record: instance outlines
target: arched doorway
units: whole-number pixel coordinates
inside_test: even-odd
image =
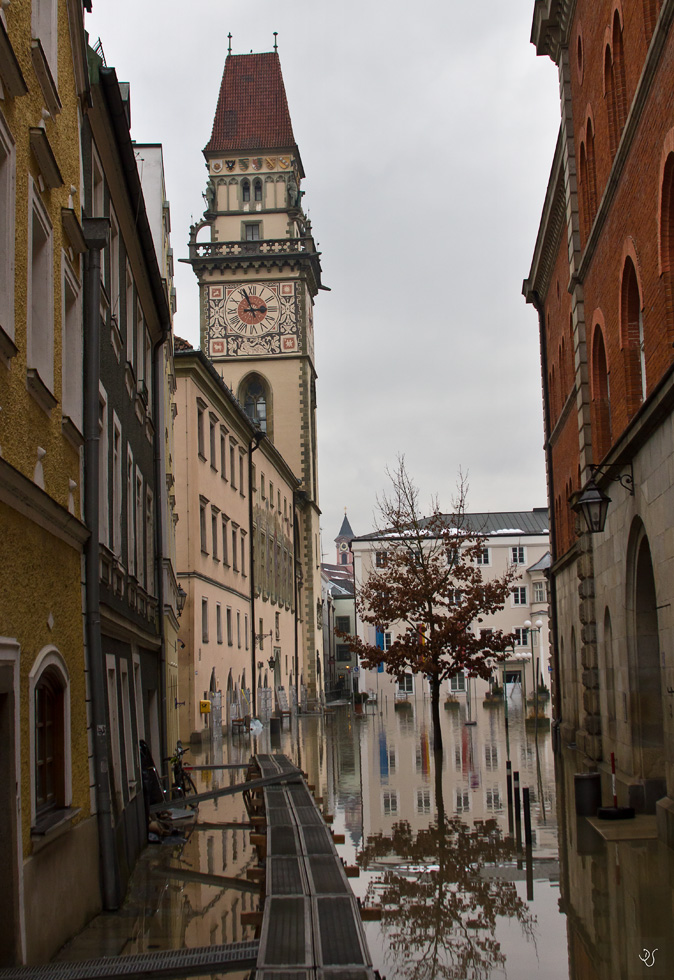
[[[631,535],[631,546],[628,551],[627,605],[629,638],[631,703],[630,714],[634,775],[644,780],[645,787],[645,807],[651,811],[657,798],[665,793],[664,728],[658,616],[655,581],[649,542],[641,522],[636,522]]]

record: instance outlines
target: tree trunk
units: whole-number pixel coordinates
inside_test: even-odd
[[[433,733],[433,748],[435,753],[441,755],[443,750],[440,711],[440,681],[438,677],[432,675],[430,684],[431,688],[431,702]]]

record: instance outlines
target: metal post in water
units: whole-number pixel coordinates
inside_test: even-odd
[[[529,787],[524,787],[522,791],[523,797],[524,824],[525,832],[525,844],[527,848],[532,848],[532,842],[531,820],[530,807],[530,794]]]
[[[520,787],[520,775],[518,770],[513,773],[514,791],[515,825],[516,841],[518,848],[521,848],[522,840]]]
[[[512,776],[511,763],[509,759],[506,763],[507,789],[508,826],[510,837],[513,833],[513,797]]]

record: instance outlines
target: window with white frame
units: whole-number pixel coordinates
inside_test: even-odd
[[[499,763],[498,746],[494,741],[490,743],[486,743],[484,747],[485,755],[485,765],[487,770],[494,771],[498,770]]]
[[[62,259],[62,415],[70,419],[79,432],[83,431],[82,406],[82,331],[81,292],[79,283],[70,269],[64,252]]]
[[[222,532],[222,558],[223,566],[229,566],[228,530],[228,519],[226,515],[222,515],[222,524],[221,528]]]
[[[395,816],[399,813],[399,796],[397,790],[384,790],[382,793],[382,809],[384,817]]]
[[[398,683],[398,690],[400,694],[411,695],[414,693],[414,682],[412,673],[405,673],[402,678]]]
[[[136,559],[137,579],[141,585],[145,586],[145,573],[143,548],[144,540],[144,507],[143,484],[143,477],[140,470],[136,465],[135,486],[135,519],[136,533],[135,537],[136,551]]]
[[[490,549],[487,547],[482,547],[478,552],[476,556],[476,564],[482,566],[486,566],[490,565]]]
[[[388,651],[391,647],[393,641],[392,637],[392,633],[389,631],[384,631],[383,638],[383,647],[384,651]]]
[[[218,540],[219,536],[218,529],[218,523],[219,509],[211,504],[211,526],[212,548],[212,554],[213,560],[217,561],[219,560],[218,553]]]
[[[43,826],[55,810],[71,804],[70,708],[70,683],[68,669],[59,651],[54,647],[46,647],[38,654],[29,676],[29,689],[30,703],[33,786],[31,801],[31,820],[34,826]]]
[[[492,812],[503,810],[503,805],[501,795],[501,790],[499,786],[486,787],[486,797],[485,801],[486,805],[486,809]]]
[[[112,439],[112,537],[111,546],[115,555],[120,559],[122,552],[122,454],[123,448],[121,424],[117,414],[113,410]]]
[[[512,546],[510,550],[511,554],[511,563],[514,565],[522,565],[526,564],[526,548],[522,546]]]
[[[210,464],[213,469],[217,471],[216,458],[216,434],[218,421],[216,416],[212,413],[209,413],[209,440],[210,460]]]
[[[0,112],[0,281],[3,285],[0,291],[0,327],[13,342],[15,334],[14,305],[15,251],[15,213],[16,157],[14,140]]]
[[[470,811],[470,792],[466,789],[456,788],[456,813],[464,813]]]
[[[465,673],[462,671],[450,678],[450,689],[453,693],[466,691],[466,682]]]
[[[206,597],[202,597],[201,605],[202,621],[202,643],[209,643],[209,627],[208,604],[208,600]]]
[[[127,555],[128,571],[131,576],[135,576],[135,545],[134,522],[134,495],[135,491],[134,482],[134,458],[131,448],[127,443],[126,491],[126,495],[127,505],[126,512],[127,524]]]
[[[227,644],[230,646],[233,646],[233,632],[232,609],[227,606],[226,613]]]
[[[525,627],[517,627],[514,629],[515,641],[515,646],[525,647],[529,645],[529,630]]]
[[[57,26],[58,6],[57,0],[32,0],[31,30],[32,36],[40,41],[46,59],[55,85],[58,80],[58,30]]]
[[[203,554],[208,554],[207,535],[207,515],[206,513],[208,502],[206,498],[200,496],[200,512],[199,516],[200,520],[200,549]]]
[[[416,789],[416,813],[420,815],[431,814],[431,792],[429,788],[424,787]]]
[[[515,606],[525,606],[528,604],[527,597],[527,586],[518,586],[513,588],[511,593],[512,597],[512,604]]]
[[[53,294],[53,231],[47,214],[31,179],[30,255],[27,310],[28,314],[27,335],[27,368],[37,372],[41,382],[49,392],[53,392],[54,384],[54,317]]]
[[[245,473],[244,460],[245,458],[243,452],[240,452],[239,457],[239,491],[241,496],[245,496]]]
[[[543,603],[547,601],[546,588],[546,583],[541,581],[533,582],[533,601],[536,603]]]
[[[230,438],[230,464],[229,468],[230,474],[230,482],[233,489],[237,489],[236,484],[236,443]]]
[[[153,493],[151,489],[146,487],[145,539],[146,571],[146,587],[149,594],[154,596],[155,588],[154,561],[154,536]]]
[[[238,526],[232,524],[232,566],[234,571],[238,573]]]
[[[216,603],[216,637],[218,645],[223,643],[222,618],[222,611],[220,603]]]
[[[109,546],[109,497],[108,466],[109,462],[108,409],[107,393],[99,381],[99,413],[98,418],[99,446],[99,541],[106,546]]]

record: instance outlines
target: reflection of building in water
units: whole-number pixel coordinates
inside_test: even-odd
[[[539,682],[549,688],[547,569],[549,565],[548,513],[546,508],[536,508],[532,511],[518,512],[465,514],[465,519],[474,528],[485,534],[484,547],[478,562],[485,580],[501,576],[509,565],[516,565],[521,574],[513,584],[510,597],[501,612],[484,616],[472,625],[476,635],[498,629],[516,635],[515,643],[509,658],[494,670],[492,682],[502,685],[505,680],[509,688],[519,687],[525,695],[534,692],[534,678],[538,674]],[[429,695],[429,684],[423,675],[408,673],[400,682],[382,670],[366,670],[361,665],[358,680],[360,690],[400,700],[412,700]],[[373,533],[352,539],[356,589],[375,572],[386,568],[387,546],[391,549],[391,536]],[[487,682],[481,679],[471,679],[460,673],[442,685],[443,696],[465,701],[483,696],[487,689]],[[400,632],[395,624],[381,631],[359,621],[356,630],[365,641],[387,651]]]
[[[635,835],[636,839],[604,840],[593,828],[585,817],[575,817],[573,771],[577,767],[565,758],[560,766],[558,779],[559,799],[561,883],[561,907],[568,919],[569,980],[612,980],[619,977],[670,978],[674,962],[674,945],[672,941],[674,861],[674,852],[656,839],[655,817],[638,816],[637,821],[603,822],[603,832],[609,837]],[[645,954],[657,949],[650,960]]]
[[[534,736],[525,724],[522,711],[513,710],[509,719],[509,736],[506,740],[504,708],[484,708],[480,705],[477,726],[466,726],[466,711],[462,707],[443,712],[443,794],[446,813],[459,814],[467,821],[496,819],[504,832],[508,830],[507,807],[506,761],[510,758],[513,771],[519,771],[522,787],[529,786],[537,852],[554,853],[556,849],[556,824],[553,759],[549,731],[538,735],[538,759]],[[362,757],[363,829],[365,838],[377,833],[389,834],[395,822],[406,820],[414,831],[427,827],[437,810],[431,737],[430,704],[420,700],[413,705],[396,706],[391,702],[359,724],[369,729],[361,741]]]

